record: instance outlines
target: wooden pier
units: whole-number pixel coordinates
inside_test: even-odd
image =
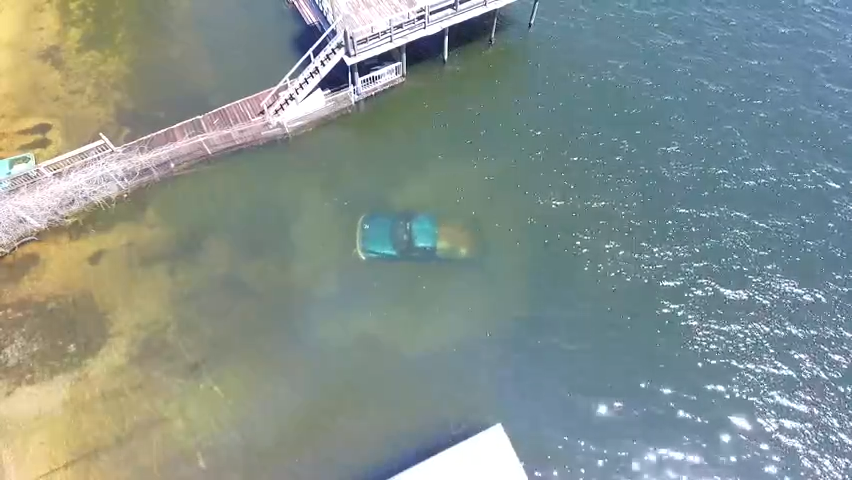
[[[349,88],[328,92],[321,92],[323,101],[314,110],[303,110],[288,118],[288,122],[271,125],[264,115],[255,112],[262,112],[261,102],[272,92],[271,88],[217,109],[137,139],[116,148],[102,133],[99,140],[50,160],[38,164],[34,169],[0,180],[0,194],[11,194],[18,190],[38,182],[56,179],[64,173],[81,169],[104,158],[123,152],[132,152],[140,154],[159,153],[163,156],[162,164],[171,163],[170,168],[184,168],[196,160],[290,136],[306,130],[324,120],[328,120],[339,114],[345,113],[355,104]]]
[[[444,36],[443,61],[448,61],[448,37],[450,27],[479,16],[493,14],[491,37],[493,43],[499,9],[517,0],[289,0],[309,25],[322,31],[320,38],[275,86],[227,105],[117,147],[104,136],[90,144],[39,164],[35,168],[0,179],[0,207],[5,197],[24,195],[34,185],[53,184],[71,172],[82,172],[107,158],[133,163],[134,156],[146,156],[144,174],[136,171],[132,182],[118,178],[126,172],[119,167],[109,173],[115,180],[114,194],[160,178],[195,162],[225,152],[291,136],[348,111],[358,102],[403,82],[407,74],[406,45],[423,37],[440,33]],[[55,222],[47,219],[41,223],[23,213],[21,233],[0,238],[0,255],[16,245],[7,239],[15,236],[22,238]],[[348,84],[332,91],[320,90],[320,83],[341,61],[349,67]],[[395,50],[398,61],[364,73],[364,62]],[[0,225],[14,224],[17,219],[2,218],[12,209],[0,209]],[[539,0],[534,0],[529,26],[534,23]],[[93,173],[74,177],[77,182],[98,177]]]

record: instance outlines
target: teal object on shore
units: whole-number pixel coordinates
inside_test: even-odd
[[[24,154],[11,157],[0,160],[0,179],[4,179],[14,175],[28,171],[36,167],[35,156],[31,153]]]

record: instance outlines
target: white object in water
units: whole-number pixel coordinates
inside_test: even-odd
[[[499,480],[529,480],[522,465],[502,425],[498,424],[454,446],[391,478],[390,480],[467,480],[476,479]]]

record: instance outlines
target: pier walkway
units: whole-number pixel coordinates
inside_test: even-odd
[[[355,102],[348,88],[332,92],[323,92],[321,102],[314,102],[312,110],[291,111],[287,122],[270,125],[265,116],[256,112],[263,111],[262,102],[274,90],[270,88],[217,109],[145,136],[117,147],[102,133],[99,140],[45,162],[40,163],[33,169],[0,180],[0,193],[10,194],[19,189],[41,182],[55,179],[67,170],[76,170],[120,153],[148,154],[153,153],[163,155],[160,164],[170,163],[169,167],[187,166],[174,164],[180,162],[185,163],[233,150],[263,143],[267,141],[298,133],[308,128],[318,121],[346,111]]]

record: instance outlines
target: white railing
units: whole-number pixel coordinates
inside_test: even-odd
[[[377,22],[353,30],[349,33],[353,39],[351,55],[358,55],[383,44],[394,42],[394,39],[403,37],[419,30],[423,30],[438,23],[466,14],[472,10],[484,8],[495,8],[510,3],[515,0],[441,0],[418,6]]]
[[[292,116],[286,118],[282,118],[281,123],[289,135],[292,129],[302,126],[311,122],[316,119],[352,106],[355,102],[355,97],[351,87],[346,86],[332,91],[323,92],[324,100],[323,105],[319,108],[301,111]]]
[[[378,90],[383,86],[401,77],[402,77],[402,63],[398,62],[382,68],[360,78],[355,93],[358,98],[368,96]]]
[[[334,38],[331,34],[336,31],[338,20],[327,29],[312,47],[308,50],[282,79],[272,90],[266,98],[261,102],[261,106],[266,110],[272,107],[276,102],[270,102],[274,97],[287,89],[282,87],[289,87],[289,83],[295,78],[314,61],[315,55],[322,51],[325,46],[325,41],[329,38]]]

